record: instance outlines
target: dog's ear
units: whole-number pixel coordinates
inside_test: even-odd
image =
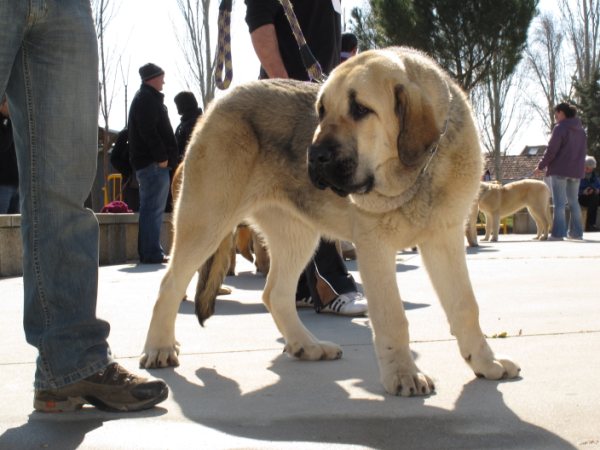
[[[404,165],[408,167],[413,167],[418,165],[424,160],[428,153],[428,149],[439,139],[440,133],[435,122],[435,114],[432,106],[421,94],[420,98],[412,98],[406,87],[401,84],[397,84],[394,89],[395,97],[395,112],[399,125],[399,132],[397,140],[397,149],[399,158]]]

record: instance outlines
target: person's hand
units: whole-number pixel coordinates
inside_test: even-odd
[[[168,165],[168,160],[164,160],[166,161],[162,161],[157,163],[158,167],[162,168],[166,168]]]
[[[535,176],[539,176],[544,174],[544,170],[542,170],[538,168],[537,168],[533,171],[533,175]]]

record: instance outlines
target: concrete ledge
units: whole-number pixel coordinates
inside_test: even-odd
[[[138,229],[138,213],[96,213],[99,224],[99,265],[106,265],[121,264],[138,259],[137,249]],[[22,242],[20,228],[22,216],[18,215],[0,215],[0,277],[22,276]],[[171,248],[173,232],[172,221],[172,214],[165,214],[161,232],[161,242],[166,252]]]
[[[18,276],[22,275],[22,242],[20,229],[21,221],[20,213],[15,215],[0,215],[0,277],[11,276]]]

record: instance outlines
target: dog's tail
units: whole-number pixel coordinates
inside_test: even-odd
[[[195,297],[195,312],[201,326],[203,326],[205,321],[214,314],[216,299],[220,288],[229,268],[231,249],[233,245],[233,233],[229,233],[223,240],[216,251],[198,271],[198,280]]]

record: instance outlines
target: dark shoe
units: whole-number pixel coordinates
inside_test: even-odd
[[[167,256],[163,256],[162,258],[155,260],[146,259],[142,259],[140,260],[140,264],[165,264],[169,262],[169,257]]]
[[[89,377],[58,389],[36,390],[34,398],[34,409],[43,412],[66,412],[78,410],[85,404],[90,404],[101,410],[114,412],[137,411],[148,409],[165,400],[168,395],[168,386],[161,380],[142,378],[131,373],[117,363],[112,363],[104,369]]]

